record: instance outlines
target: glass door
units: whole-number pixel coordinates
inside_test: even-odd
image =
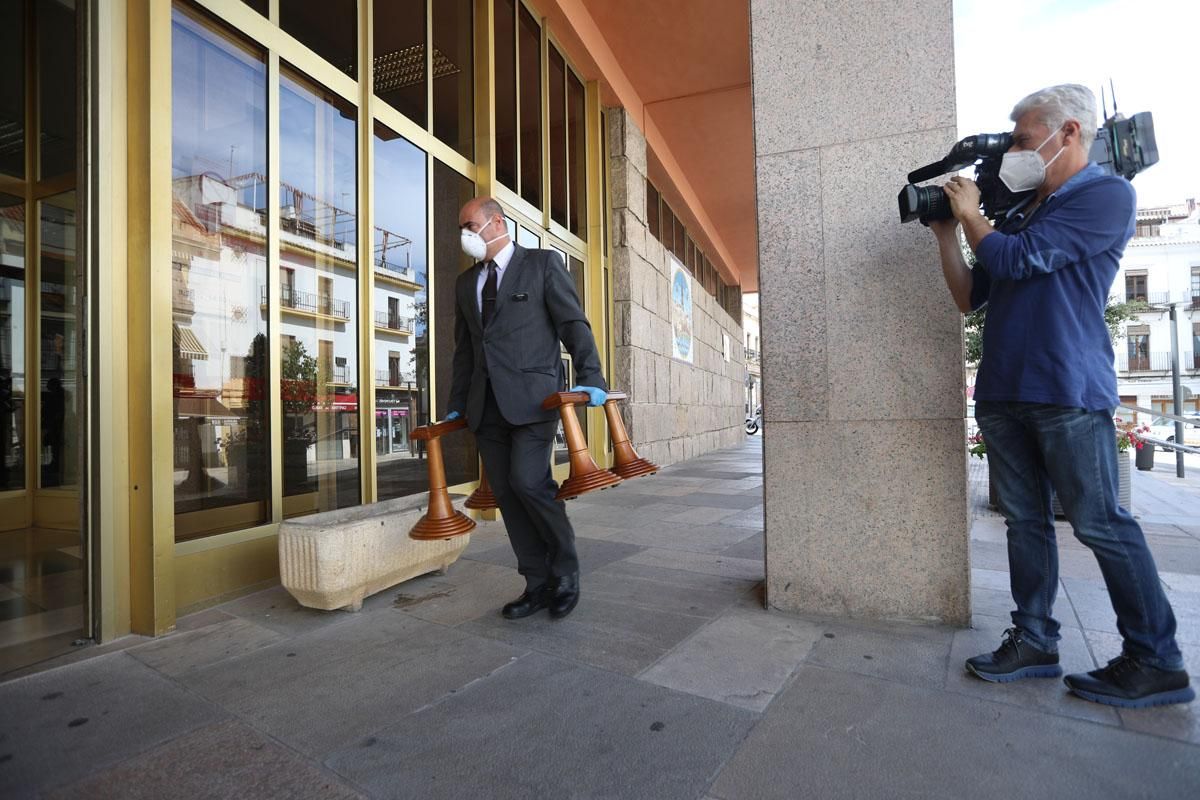
[[[86,474],[83,310],[86,270],[77,255],[82,234],[77,213],[79,16],[75,0],[0,2],[0,673],[61,653],[75,640],[90,636],[88,549],[80,483]]]

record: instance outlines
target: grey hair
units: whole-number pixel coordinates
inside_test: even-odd
[[[1031,110],[1037,113],[1038,119],[1052,130],[1056,130],[1069,120],[1076,120],[1080,125],[1080,140],[1086,152],[1090,149],[1097,130],[1096,100],[1093,92],[1084,86],[1076,84],[1062,84],[1042,89],[1025,97],[1014,106],[1010,118],[1014,123]]]

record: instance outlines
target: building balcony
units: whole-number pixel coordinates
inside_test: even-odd
[[[299,291],[283,285],[280,294],[280,302],[283,312],[313,317],[328,318],[347,322],[350,318],[350,303],[325,296]],[[266,286],[261,286],[261,302],[264,309],[268,302],[268,290]]]
[[[412,318],[402,316],[385,311],[381,311],[375,313],[375,328],[385,331],[405,335],[412,335],[414,323]]]
[[[1169,374],[1171,370],[1171,352],[1152,352],[1146,355],[1135,356],[1131,357],[1127,352],[1118,352],[1116,360],[1116,371],[1123,376],[1128,376],[1160,374]],[[1200,370],[1200,354],[1185,351],[1180,353],[1180,369],[1185,372]]]
[[[413,375],[404,373],[399,371],[383,370],[376,372],[376,387],[412,388],[415,380]]]
[[[384,261],[376,260],[374,267],[375,279],[398,284],[418,291],[421,287],[418,281],[416,272],[410,267]]]

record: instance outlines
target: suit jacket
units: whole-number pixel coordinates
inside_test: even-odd
[[[456,280],[455,339],[451,392],[447,411],[458,411],[466,416],[469,428],[476,431],[483,413],[486,382],[490,380],[501,414],[514,426],[556,419],[557,410],[545,411],[540,405],[547,396],[562,390],[563,380],[560,341],[572,356],[578,384],[607,389],[592,332],[570,277],[559,254],[542,249],[530,250],[517,245],[499,286],[494,314],[485,331],[477,297],[478,264],[460,274]]]

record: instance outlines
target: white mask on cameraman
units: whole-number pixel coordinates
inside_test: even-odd
[[[1065,151],[1065,144],[1049,162],[1044,162],[1038,152],[1063,128],[1059,126],[1037,149],[1005,153],[1002,158],[1002,162],[998,177],[1011,192],[1018,193],[1037,189],[1045,181],[1046,169]]]
[[[461,230],[460,235],[461,246],[464,253],[473,259],[478,261],[484,258],[489,245],[508,236],[507,230],[498,237],[486,241],[482,238],[481,232],[492,223],[489,221],[480,228],[480,232],[474,232],[465,228]]]

